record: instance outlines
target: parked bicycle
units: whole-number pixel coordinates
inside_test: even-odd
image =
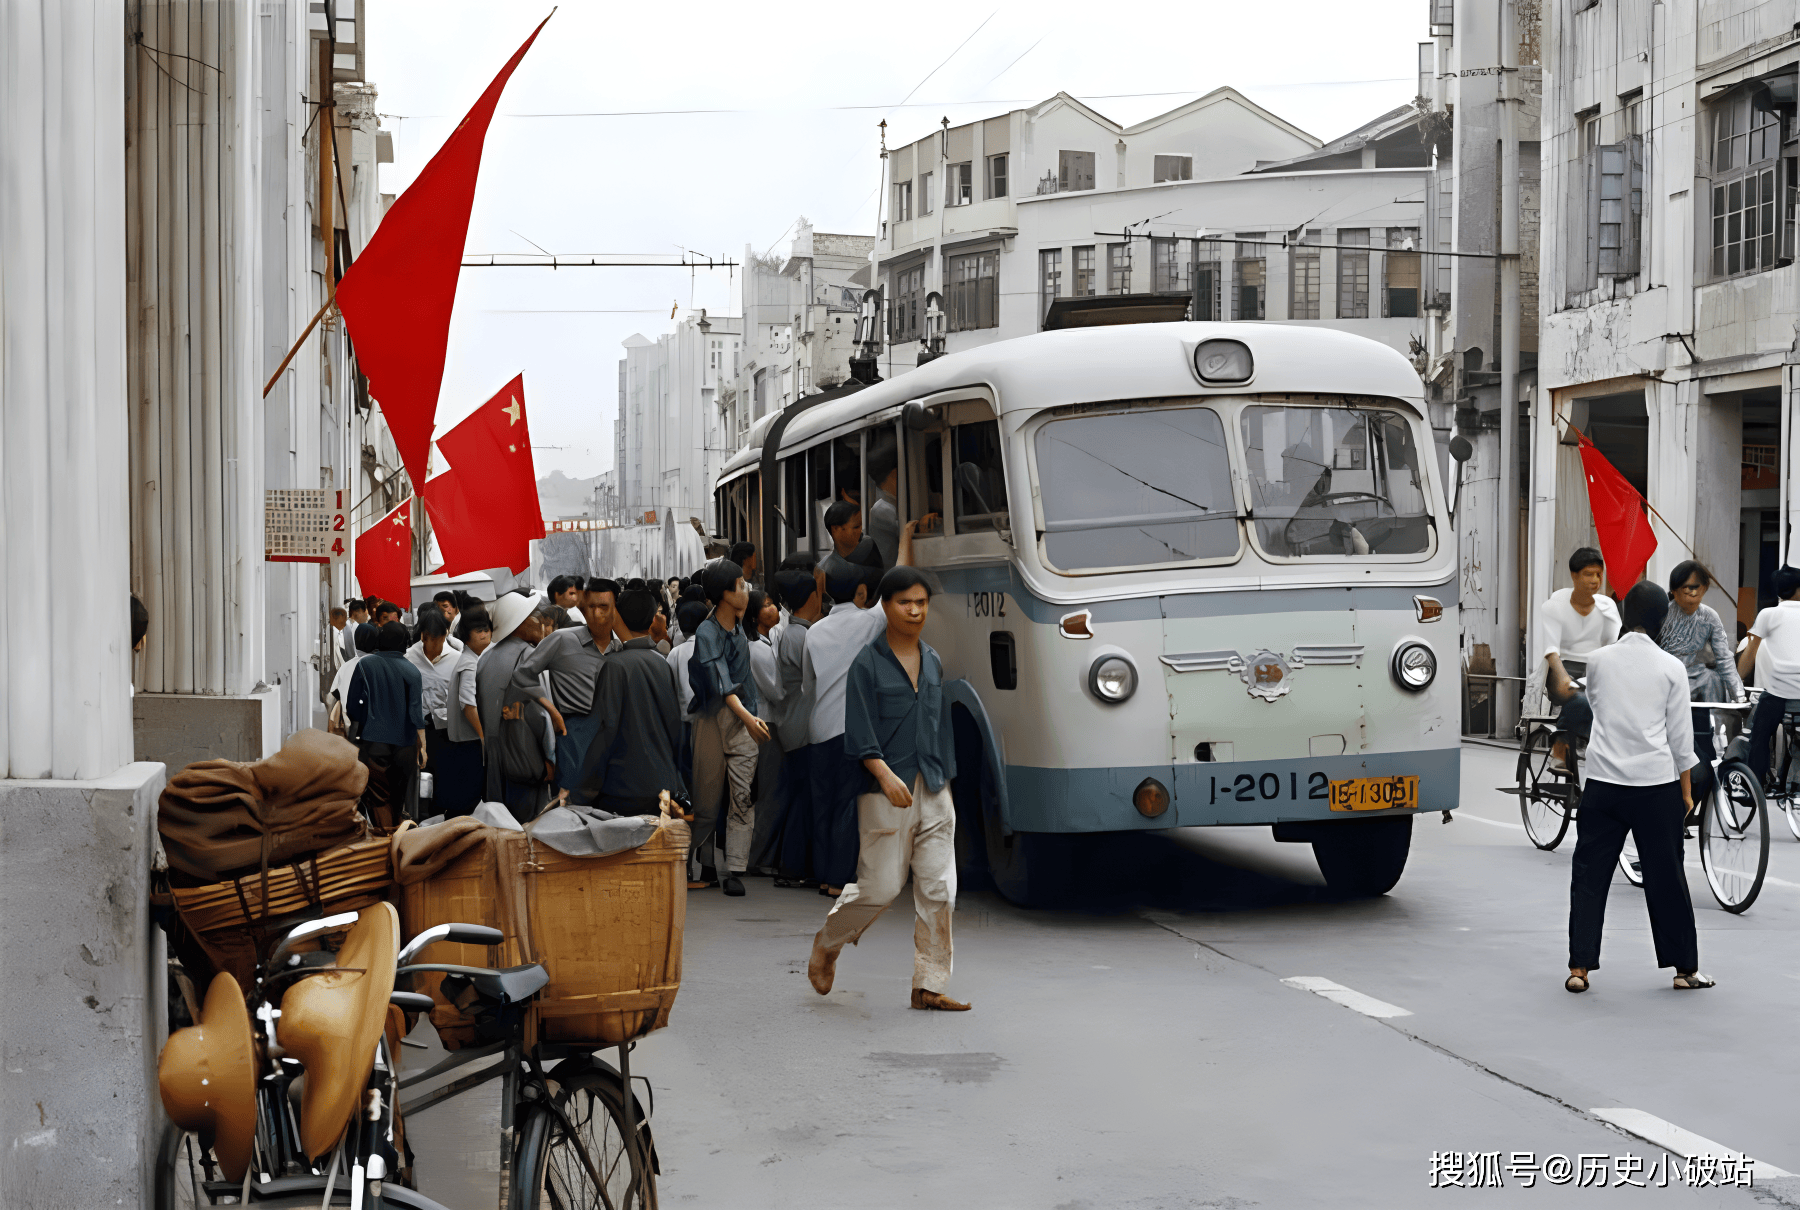
[[[400,949],[398,917],[391,905],[380,902],[365,910],[307,922],[289,931],[258,970],[247,994],[230,975],[216,976],[201,1007],[182,995],[172,1001],[172,1034],[160,1073],[172,1120],[159,1149],[154,1195],[156,1210],[227,1205],[445,1208],[413,1188],[403,1128],[406,1117],[500,1077],[503,1083],[501,1205],[509,1210],[655,1208],[655,1154],[647,1114],[631,1089],[627,1044],[616,1068],[582,1047],[524,1046],[525,1007],[549,978],[541,964],[495,969],[411,961],[437,941],[493,946],[505,939],[496,929],[464,924],[435,925]],[[401,1012],[428,1012],[432,998],[406,989],[411,975],[444,973],[449,992],[492,1038],[486,1045],[455,1053],[429,1070],[401,1078],[395,1056]],[[407,1101],[401,1094],[486,1058],[495,1062]],[[296,953],[296,946],[349,928],[337,952]]]

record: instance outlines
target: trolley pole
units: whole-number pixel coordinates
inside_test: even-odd
[[[1497,666],[1503,676],[1524,675],[1520,660],[1521,636],[1519,554],[1519,492],[1518,375],[1520,356],[1520,174],[1518,124],[1518,37],[1515,0],[1501,0],[1499,7],[1499,78],[1498,85],[1500,142],[1499,299],[1500,321],[1500,447],[1496,494],[1498,566],[1496,612]],[[1518,720],[1511,697],[1496,697],[1500,724],[1509,728]]]

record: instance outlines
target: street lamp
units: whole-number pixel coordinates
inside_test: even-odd
[[[865,290],[860,303],[855,336],[858,354],[849,360],[850,377],[853,381],[869,385],[881,381],[878,371],[878,361],[880,352],[879,321],[881,305],[881,292],[879,288]]]
[[[919,355],[917,365],[923,365],[943,355],[945,351],[946,316],[943,306],[943,298],[939,292],[934,291],[927,294],[925,302],[924,329],[925,350]]]

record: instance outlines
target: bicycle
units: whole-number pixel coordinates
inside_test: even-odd
[[[1800,841],[1800,699],[1789,702],[1774,736],[1774,759],[1771,764],[1771,773],[1765,785],[1765,796],[1781,810],[1791,834]],[[1761,689],[1748,689],[1753,701],[1760,697]]]
[[[341,969],[331,953],[295,954],[295,946],[359,922],[358,914],[348,913],[302,924],[287,933],[259,969],[243,1010],[263,1026],[254,1102],[255,1138],[243,1180],[227,1180],[215,1139],[170,1123],[159,1148],[154,1197],[155,1210],[250,1203],[283,1208],[338,1205],[446,1210],[411,1186],[410,1164],[403,1163],[405,1118],[499,1077],[503,1080],[501,1206],[512,1210],[589,1207],[605,1210],[655,1210],[658,1165],[645,1109],[631,1090],[628,1043],[616,1068],[581,1047],[524,1046],[526,1005],[549,978],[540,964],[496,969],[410,961],[439,940],[489,946],[505,940],[498,930],[467,924],[437,925],[358,970],[392,986],[424,971],[446,974],[466,1012],[498,1036],[486,1045],[456,1053],[426,1071],[401,1078],[385,1029],[373,1044],[368,1077],[339,1136],[321,1136],[302,1095],[301,1116],[294,1116],[293,1089],[306,1067],[280,1044],[290,981]],[[403,1092],[497,1054],[496,1063],[405,1101]],[[406,1012],[430,1012],[431,997],[400,987],[390,991],[386,1002]],[[194,1010],[184,994],[171,1000],[172,1031]],[[338,954],[361,954],[354,929]],[[394,917],[390,904],[365,910]],[[289,1036],[290,1047],[306,1051],[303,1041]]]
[[[1585,753],[1585,739],[1567,734],[1568,745],[1564,768],[1553,767],[1552,752],[1556,733],[1554,716],[1528,715],[1521,719],[1522,739],[1516,769],[1517,785],[1498,789],[1519,796],[1522,819],[1528,838],[1539,850],[1554,851],[1563,839],[1578,807],[1581,785],[1581,763]]]

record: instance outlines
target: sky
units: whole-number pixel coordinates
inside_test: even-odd
[[[745,249],[784,255],[799,216],[819,231],[874,234],[880,176],[878,123],[886,118],[889,147],[919,139],[947,116],[955,124],[1020,108],[1065,90],[1121,124],[1137,123],[1226,84],[1318,138],[1330,140],[1413,97],[1417,43],[1428,35],[1422,0],[1296,1],[1283,6],[1206,2],[1082,5],[1018,0],[772,8],[743,4],[626,4],[564,0],[511,80],[488,134],[466,252],[635,253],[678,260],[684,251],[741,262]],[[591,476],[610,468],[621,343],[635,332],[652,339],[673,329],[672,313],[738,314],[737,273],[677,268],[464,268],[459,287],[438,414],[441,433],[523,371],[538,472]],[[382,167],[381,191],[402,192],[550,6],[540,0],[367,0],[366,72],[394,144],[394,163]]]

